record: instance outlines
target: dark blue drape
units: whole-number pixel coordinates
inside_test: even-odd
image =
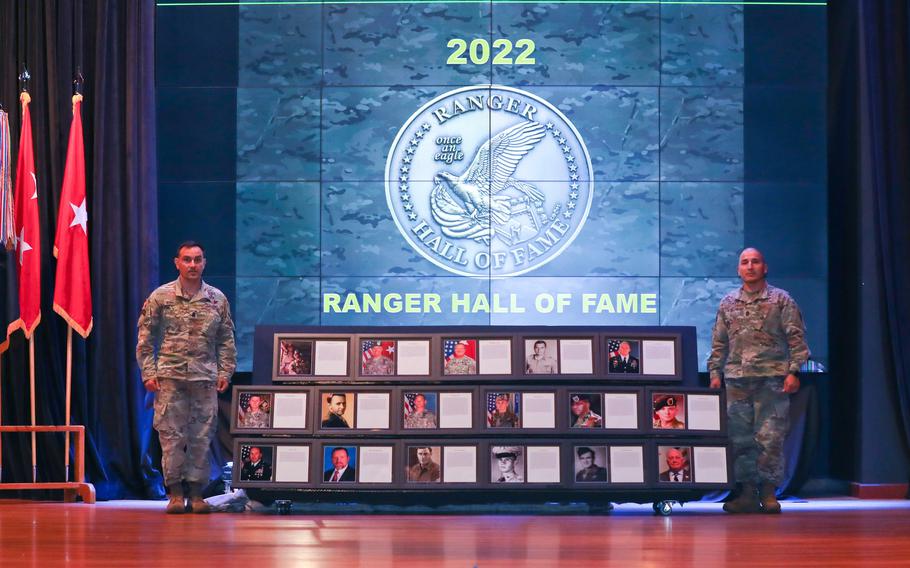
[[[875,204],[874,224],[877,240],[876,260],[882,284],[881,301],[887,316],[881,323],[886,345],[885,368],[893,380],[899,398],[906,441],[910,440],[910,89],[910,22],[907,2],[867,1],[860,4],[858,18],[860,28],[859,65],[859,187],[873,195]]]
[[[154,94],[154,0],[74,0],[69,1],[0,2],[0,101],[10,113],[14,164],[19,130],[16,73],[26,63],[31,74],[32,112],[42,229],[42,321],[36,333],[37,423],[64,424],[66,324],[51,310],[55,264],[51,254],[71,113],[71,83],[75,66],[80,65],[87,79],[83,108],[95,328],[87,341],[74,338],[72,423],[87,426],[86,469],[101,498],[158,496],[161,482],[148,452],[152,436],[149,403],[139,380],[134,355],[136,318],[146,293],[158,284],[157,207]],[[12,335],[9,350],[3,354],[3,424],[29,424],[28,347],[20,331]],[[6,434],[3,438],[3,481],[31,480],[31,449],[29,436]],[[39,480],[63,480],[63,436],[39,436]],[[15,270],[11,254],[0,252],[0,326],[9,322],[9,307],[16,301]]]

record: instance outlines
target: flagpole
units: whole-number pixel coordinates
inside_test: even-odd
[[[34,333],[29,339],[29,354],[30,376],[30,395],[31,417],[31,425],[36,427],[36,412],[35,389],[35,369],[34,346]],[[36,432],[32,431],[31,435],[32,445],[32,457],[33,483],[37,481],[37,459]]]
[[[70,426],[71,406],[72,365],[72,341],[73,331],[71,326],[67,326],[68,331],[67,336],[66,373],[65,418],[66,426]],[[70,477],[70,433],[68,429],[65,433],[65,481],[69,483]]]

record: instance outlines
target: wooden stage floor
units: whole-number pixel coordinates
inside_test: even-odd
[[[860,501],[845,499],[787,503],[781,516],[733,516],[722,513],[719,504],[688,504],[668,517],[653,516],[650,506],[622,505],[607,515],[309,515],[297,512],[288,516],[255,513],[170,516],[163,514],[164,502],[132,501],[100,502],[96,505],[0,500],[0,564],[14,566],[227,566],[239,565],[258,568],[265,566],[438,566],[468,567],[503,566],[635,566],[667,568],[725,566],[910,566],[910,501]]]

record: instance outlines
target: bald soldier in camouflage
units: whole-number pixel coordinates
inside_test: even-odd
[[[221,291],[203,282],[202,275],[206,264],[203,247],[194,241],[179,245],[174,261],[179,274],[179,278],[156,289],[145,302],[138,323],[137,359],[141,369],[143,384],[148,391],[156,393],[153,425],[158,432],[162,450],[162,468],[170,500],[165,511],[171,515],[187,512],[182,483],[187,482],[191,510],[195,513],[209,513],[209,508],[202,497],[202,488],[210,481],[209,447],[217,428],[217,392],[224,392],[228,387],[235,368],[236,356],[232,322],[228,301]]]
[[[809,350],[804,338],[805,330],[799,307],[786,291],[768,285],[766,279],[768,269],[761,251],[749,247],[740,254],[738,272],[743,287],[726,295],[720,303],[712,335],[712,350],[708,362],[712,388],[720,388],[722,378],[726,384],[728,424],[734,455],[734,477],[741,486],[740,496],[724,505],[726,511],[734,513],[779,513],[781,509],[774,490],[783,481],[784,471],[783,442],[789,428],[789,395],[799,390],[798,370],[809,358]]]

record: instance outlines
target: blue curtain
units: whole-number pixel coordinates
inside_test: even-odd
[[[874,224],[877,238],[876,263],[882,281],[881,300],[887,316],[881,323],[886,341],[886,370],[893,379],[900,405],[906,442],[910,440],[910,89],[910,22],[907,2],[894,1],[865,1],[859,5],[859,84],[865,86],[859,90],[859,187],[873,195],[875,204]]]
[[[55,263],[51,255],[71,114],[71,84],[76,66],[80,66],[86,78],[83,108],[95,328],[87,341],[74,337],[72,422],[87,426],[86,471],[100,498],[154,497],[161,493],[157,462],[150,457],[152,433],[150,401],[141,385],[134,356],[136,318],[146,293],[158,284],[157,199],[154,76],[154,0],[72,0],[68,2],[2,2],[0,14],[0,103],[10,112],[14,164],[20,123],[16,75],[25,63],[33,78],[29,86],[42,228],[42,322],[36,332],[37,423],[64,424],[66,325],[52,310]],[[11,336],[9,350],[2,355],[3,424],[29,424],[28,346],[20,331]],[[7,434],[3,438],[3,481],[31,481],[31,447],[29,435]],[[39,435],[38,480],[57,481],[64,479],[63,435]],[[11,254],[1,252],[0,261],[0,326],[9,323],[9,307],[16,303],[15,270]]]

